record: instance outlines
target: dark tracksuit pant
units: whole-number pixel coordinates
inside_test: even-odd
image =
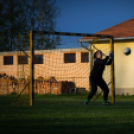
[[[97,90],[97,86],[99,86],[103,91],[103,99],[105,100],[109,99],[108,98],[109,89],[106,83],[103,79],[104,78],[98,78],[100,79],[90,78],[92,77],[89,78],[90,80],[91,89],[88,96],[88,100],[90,100],[95,94]]]

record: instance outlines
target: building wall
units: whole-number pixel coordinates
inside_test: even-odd
[[[34,69],[35,75],[35,79],[40,76],[45,78],[46,79],[47,79],[52,76],[56,78],[57,81],[70,81],[76,84],[74,85],[79,88],[84,88],[87,90],[89,90],[89,63],[81,63],[81,52],[85,52],[85,50],[81,49],[66,49],[64,50],[54,50],[36,51],[35,54],[39,54],[44,56],[43,57],[44,64],[35,64]],[[17,55],[21,55],[16,52],[11,52],[5,53],[7,52],[2,52],[0,55],[0,73],[5,73],[8,75],[12,75],[16,77],[17,78],[28,78],[26,77],[30,76],[30,66],[29,61],[30,59],[28,57],[28,64],[20,65],[18,65],[18,60]],[[64,63],[64,53],[74,53],[72,52],[76,53],[76,63]],[[3,56],[13,56],[13,65],[3,65]],[[23,53],[20,54],[23,55]]]
[[[133,53],[134,47],[134,41],[132,42],[119,42],[114,44],[115,48],[115,80],[116,94],[123,94],[134,95],[134,51]],[[127,47],[129,47],[131,50],[131,54],[127,56],[125,54],[124,56],[123,50]]]

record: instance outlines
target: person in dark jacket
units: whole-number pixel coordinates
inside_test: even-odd
[[[104,92],[103,97],[103,104],[109,105],[109,102],[107,101],[108,99],[108,95],[109,91],[108,87],[106,83],[102,77],[103,72],[105,68],[105,65],[110,65],[112,64],[113,56],[112,52],[109,53],[109,56],[106,56],[106,58],[102,59],[102,55],[103,55],[101,50],[99,50],[95,52],[94,55],[94,65],[92,70],[90,74],[89,80],[90,80],[91,89],[87,98],[88,99],[86,99],[84,104],[87,105],[88,105],[88,104],[91,99],[95,94],[97,90],[97,86],[99,86],[103,91]]]

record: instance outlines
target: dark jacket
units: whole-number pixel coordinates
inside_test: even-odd
[[[94,60],[94,65],[92,70],[90,74],[90,78],[102,78],[102,75],[105,68],[105,65],[110,65],[111,64],[113,59],[108,56],[104,59],[96,58]]]

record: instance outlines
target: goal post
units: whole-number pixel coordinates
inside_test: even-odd
[[[111,81],[113,83],[112,86],[112,92],[110,93],[112,93],[111,97],[112,95],[112,102],[114,105],[115,101],[115,81],[114,68],[114,57],[113,59],[113,63],[111,67],[111,72],[112,76]],[[114,39],[112,38],[110,38],[110,41],[111,51],[115,52],[114,51]]]
[[[34,38],[33,33],[34,32],[30,31],[30,106],[32,106],[34,101],[34,59],[33,58],[34,54],[33,41],[33,36]]]
[[[44,39],[44,35],[49,35],[49,39],[53,41],[52,36],[56,36],[54,38],[57,40],[59,40],[59,36],[65,36],[69,38],[72,37],[77,37],[77,41],[79,44],[80,47],[80,42],[82,42],[81,40],[79,43],[79,39],[82,38],[88,37],[93,38],[102,39],[106,39],[110,41],[110,47],[111,45],[110,51],[114,51],[114,43],[113,36],[106,35],[92,34],[76,33],[57,32],[40,31],[30,31],[30,106],[32,106],[34,101],[34,82],[35,74],[34,76],[35,71],[34,64],[34,58],[33,58],[35,53],[33,52],[35,51],[34,48],[34,41],[38,39],[38,37],[35,39],[36,34],[43,35],[43,39]],[[111,73],[112,79],[111,77],[112,87],[111,93],[112,99],[112,103],[115,103],[115,95],[114,78],[114,63],[111,67]],[[92,46],[89,45],[88,47],[89,53],[89,59],[90,65],[89,69],[91,70],[92,63],[91,59],[93,59],[93,50],[90,54],[90,50],[92,50]],[[70,43],[70,48],[74,48],[77,46],[72,46],[73,43],[68,42]],[[63,41],[60,37],[60,42],[66,42],[66,41],[63,37]],[[60,51],[62,51],[61,49],[65,49],[66,47],[65,48],[61,47],[60,47]],[[59,73],[58,72],[54,72],[55,75]],[[54,64],[57,69],[59,67]],[[60,73],[63,73],[64,70],[60,70],[63,71]],[[68,43],[64,43],[65,45]],[[50,44],[45,43],[48,45]],[[74,60],[77,61],[77,59]],[[59,62],[55,63],[58,64],[58,63]],[[44,52],[43,50],[42,53]],[[70,68],[72,68],[71,66]],[[52,71],[54,71],[53,69]],[[47,37],[46,38],[47,40]],[[83,49],[82,50],[83,52]]]

